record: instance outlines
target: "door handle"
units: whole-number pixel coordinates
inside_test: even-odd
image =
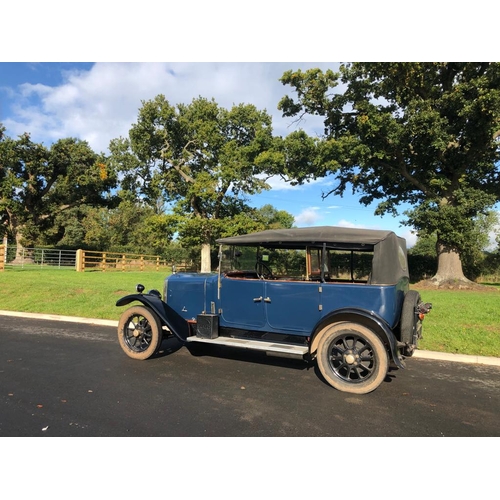
[[[258,302],[262,301],[263,297],[261,296],[257,298],[254,298],[253,300],[254,302]]]
[[[267,296],[264,300],[264,302],[269,303],[271,303],[271,299],[268,297]]]

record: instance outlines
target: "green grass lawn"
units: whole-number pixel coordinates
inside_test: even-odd
[[[155,288],[162,291],[165,272],[92,272],[78,273],[73,270],[38,268],[34,270],[7,270],[0,273],[0,309],[5,310],[63,315],[117,320],[123,308],[115,307],[116,300],[129,293],[134,293],[136,283],[142,283],[148,289]],[[424,337],[419,346],[422,349],[452,353],[500,357],[500,286],[490,286],[486,291],[419,290],[424,302],[432,302],[433,308],[424,321],[423,333]]]
[[[433,308],[424,321],[423,338],[418,348],[443,352],[500,357],[500,286],[491,286],[488,291],[419,290],[423,301],[433,303]]]
[[[36,270],[7,270],[0,273],[0,309],[4,310],[74,316],[103,319],[118,319],[123,309],[115,306],[116,300],[127,294],[135,293],[135,287],[137,283],[143,283],[147,290],[154,288],[162,291],[165,276],[164,272],[92,272],[78,273],[71,269],[38,269]]]

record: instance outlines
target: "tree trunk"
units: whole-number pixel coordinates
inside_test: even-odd
[[[211,272],[211,261],[210,250],[211,248],[210,243],[203,243],[201,249],[201,272],[207,272],[207,273]]]
[[[463,273],[462,264],[459,253],[457,249],[444,244],[438,241],[437,244],[438,268],[436,273],[432,280],[439,285],[446,283],[456,283],[460,282],[465,283],[472,283],[465,276]]]
[[[12,264],[33,264],[34,262],[33,258],[29,255],[26,254],[25,249],[21,243],[22,239],[22,234],[19,227],[15,230],[16,250],[15,258],[12,262]]]

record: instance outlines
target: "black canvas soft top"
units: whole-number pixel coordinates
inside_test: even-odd
[[[319,226],[315,227],[268,230],[245,235],[217,239],[217,244],[244,246],[259,246],[273,248],[303,248],[307,246],[322,247],[324,243],[327,248],[346,250],[367,251],[373,251],[372,273],[371,284],[393,284],[404,278],[408,278],[408,274],[406,240],[399,237],[392,231],[341,227],[333,226]]]
[[[244,235],[219,239],[216,243],[232,245],[238,245],[287,246],[296,244],[299,245],[316,245],[324,243],[338,243],[358,245],[368,245],[372,246],[387,238],[393,232],[384,230],[375,230],[329,226],[268,230]]]

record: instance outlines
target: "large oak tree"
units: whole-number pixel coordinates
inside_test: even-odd
[[[327,194],[342,195],[348,187],[362,194],[361,202],[367,205],[375,201],[379,202],[376,214],[397,213],[398,206],[409,203],[413,208],[406,212],[406,223],[417,230],[420,235],[437,234],[438,269],[434,278],[438,284],[451,280],[465,280],[460,256],[475,230],[475,219],[500,200],[499,140],[500,130],[500,63],[351,63],[342,65],[338,72],[317,70],[286,72],[281,79],[283,84],[291,86],[296,95],[283,97],[279,106],[285,116],[301,118],[305,113],[324,116],[324,136],[313,140],[300,131],[292,134],[287,140],[295,139],[296,150],[300,152],[300,142],[311,151],[306,162],[298,152],[290,157],[286,173],[299,181],[334,174],[339,184]]]
[[[101,206],[110,202],[109,191],[116,186],[116,177],[106,164],[105,159],[93,151],[87,142],[72,138],[60,139],[48,148],[41,144],[32,142],[29,134],[23,134],[17,140],[4,136],[0,140],[0,220],[4,231],[15,239],[17,247],[16,258],[20,258],[19,250],[24,246],[36,244],[41,236],[51,229],[56,217],[63,212],[82,205]]]
[[[152,205],[162,198],[177,219],[177,230],[180,236],[201,247],[201,271],[206,272],[211,270],[210,247],[216,237],[226,232],[249,208],[246,204],[246,197],[269,188],[262,176],[270,164],[277,161],[272,149],[273,141],[271,118],[265,111],[259,111],[255,106],[247,104],[234,105],[230,110],[221,107],[214,101],[200,97],[187,104],[171,105],[163,95],[158,95],[154,99],[143,102],[138,114],[138,119],[129,132],[129,138],[114,139],[110,144],[111,162],[123,173],[122,188],[136,192]]]

